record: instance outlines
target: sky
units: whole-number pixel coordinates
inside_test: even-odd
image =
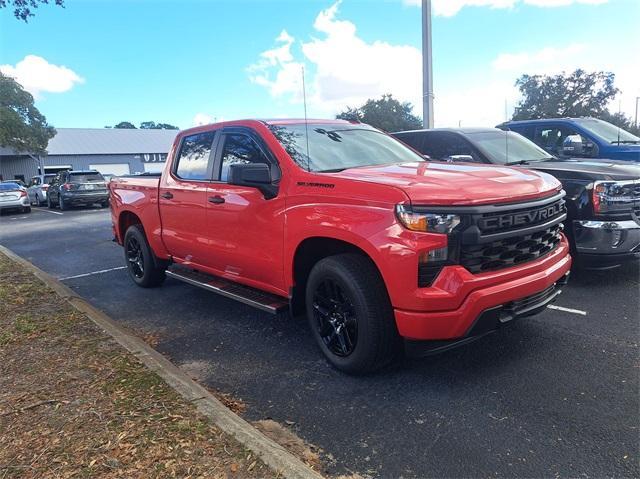
[[[38,108],[55,127],[103,127],[127,120],[135,124],[145,121],[169,123],[181,128],[216,121],[246,118],[304,117],[302,81],[304,72],[308,117],[325,118],[386,93],[413,104],[415,114],[422,116],[421,0],[65,0],[65,9],[44,4],[26,24],[14,18],[11,9],[0,9],[0,71],[13,77],[33,94]],[[493,126],[510,116],[520,97],[514,81],[522,74],[552,74],[577,69],[614,71],[617,86],[623,91],[609,107],[633,117],[640,90],[640,0],[433,0],[433,65],[435,126]]]

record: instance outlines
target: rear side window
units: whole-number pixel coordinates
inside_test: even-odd
[[[265,163],[269,166],[269,161],[265,155],[256,143],[249,136],[240,134],[227,134],[222,155],[222,167],[220,181],[227,181],[229,173],[230,166],[234,164]]]
[[[100,173],[97,172],[93,173],[69,173],[69,183],[81,183],[100,182],[104,182],[104,177]]]
[[[213,142],[215,131],[210,131],[184,137],[181,146],[177,164],[174,171],[177,176],[182,179],[193,180],[205,180],[209,179],[209,160]]]
[[[20,190],[20,185],[16,183],[0,183],[0,191],[11,191]]]
[[[421,149],[421,152],[428,155],[431,159],[438,160],[447,160],[449,157],[457,155],[469,155],[473,157],[475,161],[480,161],[474,153],[472,149],[466,141],[457,134],[446,132],[439,132],[437,133],[425,133],[423,137],[424,142]]]

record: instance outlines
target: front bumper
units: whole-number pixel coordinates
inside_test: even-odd
[[[640,225],[633,220],[617,221],[606,221],[574,220],[573,226],[575,245],[575,250],[581,262],[588,266],[597,267],[603,267],[619,265],[630,259],[640,259]]]
[[[542,309],[558,295],[556,287],[564,283],[571,267],[571,259],[567,242],[563,239],[562,243],[551,253],[543,258],[518,267],[509,268],[498,272],[473,275],[460,266],[447,267],[441,273],[434,286],[449,298],[448,304],[460,303],[455,309],[435,309],[427,311],[409,311],[395,308],[395,317],[400,336],[410,340],[448,340],[475,337],[493,329],[489,324],[497,325],[505,323],[517,317],[534,314]],[[549,290],[553,288],[552,297],[534,298],[539,294]],[[533,301],[526,310],[518,309],[518,304],[528,303]],[[482,328],[476,325],[482,323]]]

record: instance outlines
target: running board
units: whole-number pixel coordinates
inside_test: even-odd
[[[239,284],[226,279],[181,267],[173,267],[165,272],[167,276],[187,283],[235,300],[272,314],[277,314],[289,308],[287,299],[273,294],[267,293],[257,289]]]

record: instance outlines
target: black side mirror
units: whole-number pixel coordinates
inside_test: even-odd
[[[228,183],[233,185],[254,187],[262,191],[266,199],[270,199],[276,196],[278,191],[278,186],[273,182],[270,166],[264,163],[250,163],[246,164],[233,164],[229,166]]]

